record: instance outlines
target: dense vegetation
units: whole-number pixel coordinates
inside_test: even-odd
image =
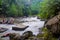
[[[39,8],[40,0],[0,0],[0,14],[3,14],[7,16],[16,16],[14,17],[20,16],[24,16],[35,15],[39,13],[38,9],[39,11]]]
[[[44,0],[44,1],[40,3],[40,15],[38,15],[42,18],[46,18],[44,19],[48,18],[47,19],[52,17],[56,15],[57,15],[60,10],[60,0]]]
[[[42,18],[46,18],[44,19],[52,17],[55,15],[56,15],[60,8],[60,1],[58,0],[0,0],[0,14],[3,14],[7,16],[13,16],[17,17],[18,16],[26,16],[37,15]]]

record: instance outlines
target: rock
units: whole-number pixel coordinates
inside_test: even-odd
[[[14,17],[13,19],[12,17],[8,19],[8,24],[14,24]]]
[[[5,18],[0,18],[0,24],[14,24],[14,18],[10,17],[12,18],[7,18],[3,17]]]
[[[4,18],[2,24],[7,24],[7,20],[8,22],[7,18]]]
[[[25,40],[28,39],[28,38],[33,36],[33,33],[31,31],[27,31],[25,32],[24,32],[22,36],[23,38],[21,39]]]
[[[19,31],[23,31],[30,26],[24,26],[26,27],[19,26],[21,27],[12,27],[12,30]]]
[[[0,24],[2,24],[2,18],[0,18]]]
[[[20,40],[20,34],[16,33],[8,33],[8,34],[1,36],[4,37],[9,37],[10,39],[11,40]]]
[[[0,33],[2,33],[8,30],[7,28],[1,28],[0,26]]]
[[[27,39],[30,40],[41,40],[36,37],[31,37]]]
[[[16,26],[12,27],[12,30],[19,31],[23,31],[27,28],[30,27],[25,25],[21,23],[20,24],[16,24]]]
[[[6,24],[7,22],[7,18],[1,18],[0,20],[0,24]]]
[[[41,19],[38,15],[37,19]]]
[[[56,36],[56,37],[60,36],[60,15],[57,15],[47,21],[45,25],[46,28],[47,26],[47,28],[52,34]],[[57,36],[57,35],[58,35],[59,36]]]
[[[58,23],[59,19],[59,17],[57,16],[60,16],[60,15],[58,15],[56,16],[50,19],[46,22],[45,26],[50,25],[54,25],[52,24]]]

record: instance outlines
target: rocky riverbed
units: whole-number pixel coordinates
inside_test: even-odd
[[[36,18],[38,17],[29,17],[25,18],[20,19],[22,18],[19,19],[15,19],[18,20],[20,23],[11,25],[9,24],[0,24],[0,27],[7,28],[9,29],[5,32],[4,33],[0,33],[0,34],[4,35],[2,34],[13,33],[19,33],[21,36],[24,32],[28,31],[32,31],[34,35],[37,35],[39,32],[39,28],[42,28],[44,25],[45,21],[39,21],[41,20]],[[16,31],[12,30],[12,27],[16,26],[21,24],[27,26],[30,26],[23,31]],[[4,40],[8,40],[8,38],[3,38]],[[19,26],[21,27],[23,26]],[[42,32],[41,30],[40,32]],[[22,22],[23,23],[21,23],[21,22]]]

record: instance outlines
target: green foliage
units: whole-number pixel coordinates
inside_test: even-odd
[[[6,12],[7,16],[26,16],[26,15],[30,16],[38,14],[39,10],[40,5],[39,7],[40,3],[39,0],[37,1],[38,0],[33,0],[29,3],[28,4],[28,0],[0,0],[0,4],[4,5],[3,8],[4,6],[7,7],[3,9],[5,9],[5,12],[4,15]],[[36,9],[37,11],[35,14]],[[4,11],[4,10],[0,10],[3,11]],[[23,11],[23,9],[24,9],[24,10]]]
[[[0,4],[4,5],[6,7],[5,10],[7,15],[10,16],[23,16],[27,15],[30,16],[35,15],[39,16],[43,19],[47,19],[53,17],[55,15],[57,15],[55,14],[59,11],[60,7],[60,0],[42,0],[40,3],[40,0],[33,0],[30,2],[27,1],[29,0],[0,0]],[[23,10],[24,8],[24,12]]]
[[[17,16],[18,11],[17,10],[16,5],[12,4],[10,10],[11,15],[9,16],[14,16],[12,15]]]
[[[11,1],[13,0],[0,0],[1,5],[2,3],[1,7],[2,5],[1,9],[4,9],[0,11],[3,12],[4,11],[3,15],[4,14],[5,15],[6,13],[6,16],[14,16],[15,17],[24,15],[22,13],[22,8],[25,6],[21,6],[24,4],[22,4],[19,6],[16,1],[16,0]],[[1,14],[2,14],[2,13],[1,12]]]
[[[40,13],[37,15],[40,16],[42,18],[47,19],[52,17],[57,14],[60,8],[60,1],[58,0],[43,0],[40,4]],[[58,9],[57,10],[57,8],[58,8]]]
[[[47,10],[47,4],[48,0],[43,0],[40,4],[40,11],[38,15],[39,16],[42,18],[47,18],[48,15]]]
[[[44,38],[44,40],[57,40],[57,38],[53,37],[51,32],[49,32],[47,28],[42,28],[42,31],[45,33],[37,35],[38,38]]]

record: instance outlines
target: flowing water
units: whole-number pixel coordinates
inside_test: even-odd
[[[21,36],[25,31],[32,31],[34,35],[37,35],[39,33],[39,28],[42,28],[44,26],[45,21],[40,21],[40,19],[37,19],[37,17],[27,17],[27,18],[24,18],[19,21],[27,21],[22,23],[23,25],[30,26],[23,31],[14,31],[14,30],[12,30],[12,27],[16,26],[16,25],[9,25],[9,24],[0,24],[0,27],[3,27],[3,28],[8,28],[9,30],[6,31],[6,32],[3,33],[0,33],[2,36],[3,34],[7,34],[7,33],[19,33]],[[6,40],[8,40],[8,38]],[[5,39],[4,40],[5,40]]]

